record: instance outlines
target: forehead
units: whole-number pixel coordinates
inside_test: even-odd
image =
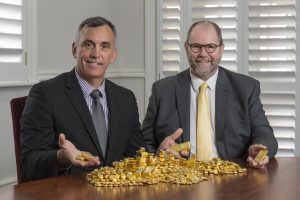
[[[219,40],[218,35],[213,25],[205,23],[203,24],[199,24],[194,27],[191,32],[189,40],[193,43],[207,44],[210,43],[218,43]]]
[[[89,40],[96,42],[108,42],[113,43],[114,41],[114,36],[113,32],[109,26],[107,25],[101,25],[103,26],[91,27],[83,27],[80,32],[80,41]]]

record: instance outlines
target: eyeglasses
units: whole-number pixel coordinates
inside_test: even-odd
[[[202,47],[205,47],[205,49],[208,53],[212,53],[216,51],[217,47],[221,46],[222,44],[217,45],[212,43],[203,45],[197,43],[193,43],[191,44],[187,43],[191,49],[194,53],[199,53],[202,49]]]

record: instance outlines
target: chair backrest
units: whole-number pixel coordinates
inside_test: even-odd
[[[17,174],[18,184],[26,182],[23,176],[22,175],[22,169],[20,157],[20,137],[21,129],[20,120],[25,104],[27,96],[22,96],[24,97],[20,97],[12,99],[10,102],[11,111],[13,128],[14,141],[15,151],[16,164],[17,170]]]

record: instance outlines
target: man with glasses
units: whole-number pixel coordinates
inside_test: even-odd
[[[197,158],[203,159],[200,154],[208,152],[205,158],[209,160],[214,157],[219,157],[224,159],[245,158],[251,167],[260,168],[264,166],[268,163],[270,158],[274,157],[278,149],[278,145],[273,132],[265,115],[260,99],[260,85],[258,81],[250,77],[229,71],[219,66],[224,50],[224,45],[220,28],[218,25],[210,21],[197,21],[190,27],[185,44],[185,48],[190,67],[186,70],[172,77],[168,77],[153,83],[152,90],[146,115],[142,125],[142,131],[149,151],[156,152],[158,149],[170,151],[177,156],[187,157],[190,152],[182,151],[177,154],[170,149],[173,144],[191,141],[191,153],[196,154]],[[253,160],[260,150],[268,150],[268,155],[261,161],[257,162]],[[203,107],[204,101],[207,101]]]

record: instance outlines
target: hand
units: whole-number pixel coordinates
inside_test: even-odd
[[[99,158],[98,157],[94,157],[94,158],[88,161],[77,160],[76,157],[80,155],[81,151],[76,148],[73,143],[66,139],[64,134],[62,132],[59,136],[59,145],[60,149],[58,150],[57,155],[58,162],[62,165],[67,166],[71,164],[76,166],[83,167],[89,167],[96,166],[100,164]]]
[[[183,132],[183,129],[179,128],[173,133],[171,135],[166,137],[162,142],[159,147],[159,149],[164,150],[169,153],[173,155],[178,158],[181,157],[188,157],[189,153],[188,151],[183,151],[177,152],[169,148],[177,143],[174,141],[181,136]]]
[[[260,150],[265,149],[267,149],[267,147],[263,145],[259,144],[254,144],[250,146],[248,152],[249,153],[248,156],[247,161],[250,166],[254,168],[262,168],[266,166],[268,164],[269,160],[268,154],[262,161],[261,161],[258,163],[255,162],[254,159]]]

